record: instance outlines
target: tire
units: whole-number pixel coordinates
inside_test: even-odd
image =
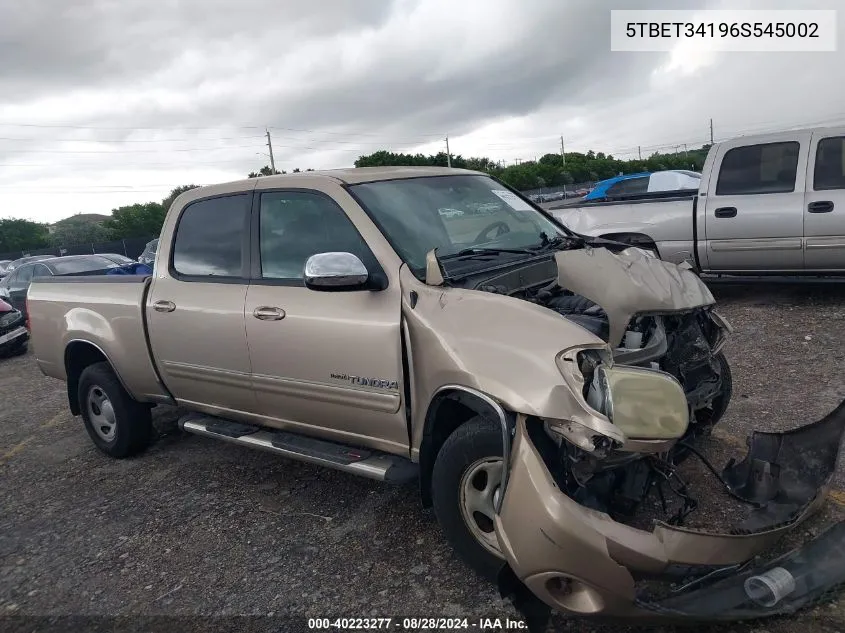
[[[79,381],[78,395],[82,417],[87,431],[93,442],[103,453],[115,458],[125,458],[139,453],[146,449],[152,438],[152,426],[150,408],[136,401],[128,394],[107,362],[101,362],[86,367],[81,374]]]
[[[460,426],[446,439],[435,460],[432,476],[432,496],[434,512],[447,540],[461,558],[482,577],[494,582],[504,562],[501,553],[492,553],[490,544],[486,545],[474,534],[465,517],[464,484],[478,483],[483,470],[485,481],[496,482],[494,463],[498,459],[501,474],[503,449],[501,428],[495,423],[476,416]],[[498,546],[491,522],[481,522],[483,527],[489,527],[490,531],[484,530],[484,536]],[[480,528],[476,521],[476,535]],[[478,473],[474,480],[470,475]],[[479,513],[473,513],[480,519]]]
[[[720,372],[722,380],[722,388],[720,394],[713,404],[713,411],[711,419],[711,425],[717,424],[726,412],[732,397],[732,373],[727,359],[724,354],[720,352],[717,357],[720,367]]]
[[[0,358],[9,358],[25,354],[27,352],[28,346],[27,341],[12,346],[8,346],[1,350],[0,351]]]
[[[721,420],[728,408],[732,395],[732,374],[728,361],[722,352],[715,357],[720,369],[721,385],[719,395],[712,401],[712,406],[697,413],[697,423],[706,426],[710,430]]]

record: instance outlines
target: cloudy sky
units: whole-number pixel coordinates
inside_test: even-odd
[[[712,116],[716,138],[802,125],[845,123],[845,52],[828,53],[714,53],[683,46],[669,53],[611,53],[609,30],[611,8],[793,8],[798,3],[757,0],[325,0],[305,3],[291,0],[73,0],[9,0],[0,4],[0,217],[21,217],[49,222],[81,212],[107,213],[116,206],[163,198],[172,187],[189,183],[206,184],[239,178],[269,162],[263,131],[271,129],[277,169],[350,167],[357,156],[381,149],[432,153],[443,149],[447,134],[453,154],[482,155],[511,162],[559,150],[562,134],[568,151],[602,150],[622,157],[706,141]],[[840,0],[803,0],[802,8],[835,9]],[[838,12],[838,33],[845,34],[845,10]]]

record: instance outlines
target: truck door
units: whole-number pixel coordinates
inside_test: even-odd
[[[337,441],[391,451],[408,450],[408,432],[402,405],[401,304],[398,283],[392,283],[383,291],[361,290],[330,292],[305,288],[302,273],[308,256],[324,252],[351,252],[360,258],[371,273],[384,270],[346,212],[366,217],[344,190],[334,185],[330,193],[306,189],[262,190],[258,187],[253,212],[253,278],[248,291],[245,312],[254,383],[263,424],[303,431]]]
[[[244,325],[244,305],[248,284],[248,255],[250,192],[195,200],[183,208],[174,228],[161,237],[154,281],[148,296],[146,311],[152,351],[165,384],[180,404],[190,404],[204,411],[238,418],[254,413],[256,407],[251,385],[249,356]]]
[[[807,173],[807,190],[805,196],[804,221],[805,251],[805,269],[823,271],[831,270],[840,271],[845,270],[845,128],[814,133],[810,150],[810,157]]]
[[[704,233],[709,269],[715,271],[801,271],[803,267],[803,240],[805,168],[811,134],[802,132],[777,134],[754,143],[739,139],[721,144],[717,151],[707,190]]]

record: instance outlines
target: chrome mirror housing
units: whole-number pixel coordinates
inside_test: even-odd
[[[367,284],[369,277],[369,272],[359,257],[349,252],[325,252],[310,256],[305,263],[304,272],[304,282],[306,287],[317,290],[345,290],[361,288]]]

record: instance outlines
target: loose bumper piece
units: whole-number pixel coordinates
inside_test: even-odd
[[[508,566],[502,575],[511,591],[516,580],[551,608],[570,614],[655,620],[677,619],[714,620],[758,617],[789,612],[823,598],[845,581],[845,524],[836,525],[814,541],[780,559],[762,565],[748,562],[772,546],[787,532],[813,514],[824,501],[835,469],[845,422],[845,402],[823,420],[783,433],[753,433],[747,456],[738,463],[731,461],[722,473],[729,492],[752,505],[749,515],[728,533],[712,533],[658,522],[650,532],[619,523],[603,512],[585,508],[560,491],[528,433],[524,418],[518,421],[513,445],[510,481],[494,526]],[[644,594],[635,581],[646,577],[667,579],[680,568],[684,568],[688,589],[660,599]]]

